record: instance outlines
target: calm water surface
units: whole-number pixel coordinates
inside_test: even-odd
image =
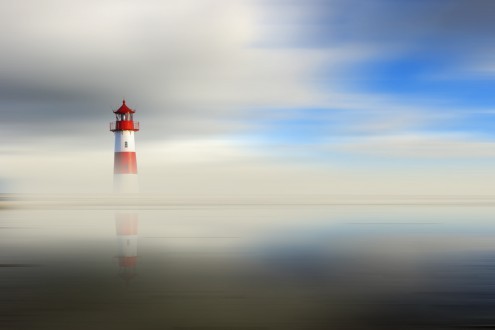
[[[495,328],[495,207],[462,205],[400,206],[358,205],[310,206],[231,205],[150,207],[133,210],[92,209],[78,207],[53,209],[14,209],[0,210],[0,329],[458,329]]]

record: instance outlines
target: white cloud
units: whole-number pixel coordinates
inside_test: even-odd
[[[385,189],[380,188],[385,181],[352,174],[333,167],[322,170],[312,165],[298,166],[266,157],[267,151],[233,140],[225,134],[253,130],[258,118],[276,118],[286,109],[327,108],[347,111],[340,130],[350,134],[373,134],[371,138],[343,141],[335,147],[352,153],[421,158],[458,157],[493,157],[493,143],[464,136],[403,134],[456,115],[424,99],[405,99],[350,89],[352,77],[346,75],[346,69],[358,62],[375,57],[391,56],[390,51],[405,51],[401,31],[391,31],[390,44],[379,38],[364,43],[353,30],[348,40],[307,48],[289,45],[293,36],[304,37],[312,25],[300,26],[292,20],[311,19],[312,11],[299,12],[300,6],[271,6],[256,0],[106,1],[27,0],[23,1],[0,1],[0,29],[9,32],[0,34],[0,109],[5,116],[0,124],[4,144],[1,148],[2,175],[25,183],[26,190],[110,190],[113,157],[112,138],[105,124],[112,119],[111,111],[125,95],[129,104],[138,110],[136,117],[143,125],[137,137],[140,168],[144,190],[217,191],[317,192],[368,191],[394,191],[394,182]],[[324,43],[328,32],[333,39],[337,34],[324,24],[317,25]],[[324,119],[329,122],[335,119],[330,111]],[[362,26],[376,26],[375,21],[370,20]]]
[[[491,158],[495,157],[495,142],[488,140],[478,140],[466,135],[454,134],[426,134],[413,133],[407,134],[387,135],[357,138],[342,141],[339,145],[335,146],[336,149],[348,152],[368,155],[392,157],[411,158],[428,158],[433,159],[456,158]]]

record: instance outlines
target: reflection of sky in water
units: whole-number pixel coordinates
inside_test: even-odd
[[[314,207],[272,206],[186,208],[134,211],[138,218],[120,225],[113,210],[3,210],[0,222],[0,288],[3,293],[0,303],[0,323],[7,329],[29,329],[35,325],[43,329],[63,329],[69,320],[83,322],[81,328],[152,328],[157,325],[173,328],[262,328],[319,329],[331,326],[352,328],[391,327],[433,328],[458,324],[485,324],[491,322],[492,290],[495,279],[495,247],[491,207],[353,206]]]

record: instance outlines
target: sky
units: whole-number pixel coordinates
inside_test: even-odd
[[[113,138],[107,127],[124,97],[142,126],[136,137],[141,192],[193,195],[328,194],[453,194],[471,195],[494,194],[495,134],[492,129],[495,113],[495,56],[495,3],[491,0],[304,0],[138,0],[44,0],[0,0],[0,139],[0,192],[52,193],[57,192],[110,192],[112,188]]]

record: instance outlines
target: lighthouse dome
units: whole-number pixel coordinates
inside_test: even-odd
[[[118,114],[135,113],[135,110],[133,110],[126,105],[126,101],[124,99],[120,108],[114,111],[114,113]]]

